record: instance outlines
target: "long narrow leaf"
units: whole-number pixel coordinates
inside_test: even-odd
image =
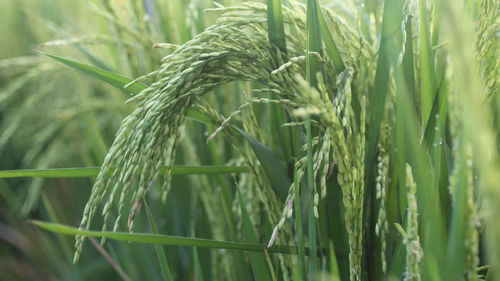
[[[31,222],[39,227],[52,232],[70,235],[80,235],[94,237],[105,237],[113,240],[151,244],[157,244],[173,246],[189,246],[206,248],[239,250],[259,252],[263,252],[266,248],[267,252],[275,253],[295,255],[297,251],[296,247],[287,245],[283,246],[277,245],[267,248],[265,244],[249,243],[226,241],[221,241],[199,238],[172,236],[155,234],[135,233],[100,231],[80,230],[77,228],[65,225],[39,221],[36,220]],[[307,248],[304,248],[305,254],[309,255],[311,249]]]
[[[345,66],[339,51],[331,34],[320,7],[319,3],[317,3],[317,12],[319,21],[319,25],[323,41],[325,45],[325,49],[327,54],[332,60],[334,64],[335,71],[337,74],[345,70]]]
[[[453,280],[461,280],[464,275],[464,265],[466,261],[466,244],[462,242],[466,240],[467,209],[467,184],[469,174],[466,167],[465,139],[462,134],[460,142],[460,146],[457,150],[457,157],[460,157],[460,161],[455,169],[458,169],[458,179],[456,183],[453,199],[454,200],[451,223],[450,232],[448,239],[447,264],[447,275]]]
[[[388,92],[389,84],[389,76],[395,50],[395,37],[400,27],[395,15],[397,13],[394,9],[395,5],[401,6],[399,0],[390,0],[385,1],[380,45],[373,89],[370,99],[370,105],[367,109],[367,117],[370,125],[367,129],[366,159],[365,164],[366,170],[365,175],[368,182],[372,176],[377,147],[384,110],[386,97]]]
[[[291,184],[289,180],[285,171],[280,162],[273,152],[266,146],[237,127],[233,126],[249,143],[255,154],[257,158],[261,164],[270,182],[273,189],[282,200],[284,201],[288,194],[288,190]]]
[[[434,67],[434,57],[431,42],[429,31],[429,20],[426,1],[421,1],[419,6],[420,18],[420,50],[421,72],[421,98],[420,96],[422,111],[422,123],[425,127],[429,119],[436,90],[436,84],[435,79],[436,75]]]
[[[107,83],[123,91],[130,94],[138,94],[149,86],[139,82],[134,82],[130,79],[119,74],[95,67],[71,60],[53,55],[41,53],[72,68],[83,72],[98,79]],[[191,107],[187,109],[186,115],[191,118],[198,121],[205,123],[211,124],[208,119],[200,112],[194,108]],[[126,88],[125,86],[129,84]]]
[[[317,73],[323,71],[323,65],[317,56],[312,52],[322,55],[320,25],[318,15],[317,0],[307,0],[307,15],[306,22],[307,26],[306,67],[306,74],[308,83],[313,87],[317,87]],[[312,250],[315,251],[316,247],[316,218],[314,215],[314,201],[315,191],[314,187],[313,166],[312,136],[311,127],[311,116],[308,114],[306,118],[305,126],[307,139],[307,181],[308,215],[308,232],[309,244]],[[318,268],[318,262],[315,253],[313,253],[309,260],[309,279],[313,281],[315,272]]]
[[[283,17],[282,13],[281,0],[267,0],[268,29],[268,34],[270,42],[278,47],[282,52],[286,53],[286,42],[284,30]]]
[[[305,256],[303,249],[304,245],[304,240],[302,218],[301,207],[298,176],[297,171],[297,167],[294,167],[294,193],[295,197],[294,204],[295,223],[298,255],[298,271],[300,272],[300,276],[301,280],[306,280],[306,275],[305,271],[306,267]]]
[[[266,265],[265,257],[263,253],[250,253],[250,261],[255,280],[261,281],[271,281],[271,276],[269,271]],[[254,228],[246,209],[244,201],[238,189],[237,194],[241,211],[242,217],[242,222],[243,230],[248,241],[252,243],[257,243],[258,241],[257,235]]]
[[[309,83],[312,87],[317,87],[317,80],[316,76],[318,72],[322,73],[323,67],[320,60],[317,55],[322,55],[321,35],[320,30],[320,26],[318,16],[318,11],[317,4],[316,0],[307,0],[307,18],[306,22],[307,26],[306,67],[306,78]]]
[[[371,199],[376,197],[375,184],[373,184],[375,168],[376,166],[377,146],[379,142],[379,137],[385,109],[386,98],[389,91],[389,80],[391,67],[398,54],[397,47],[400,42],[396,42],[400,33],[402,16],[402,0],[388,0],[384,2],[382,23],[382,27],[374,85],[369,98],[369,105],[366,112],[369,125],[366,134],[365,179],[365,206],[371,206],[364,214],[366,223],[374,230],[376,222],[375,215],[379,212],[375,209],[376,205]],[[383,277],[382,270],[382,262],[379,249],[381,243],[376,239],[374,231],[367,233],[366,242],[366,252],[371,254],[364,256],[364,263],[369,267],[367,272],[377,280]]]
[[[123,76],[119,74],[88,65],[50,54],[42,53],[43,54],[68,66],[74,69],[76,69],[90,75],[108,83],[109,84],[129,93],[137,94],[148,87],[141,83],[137,82],[133,83],[125,88],[125,84],[126,85],[132,82],[132,80]]]
[[[42,169],[11,170],[0,170],[0,178],[18,178],[22,177],[43,178],[81,178],[97,176],[100,170],[100,167],[81,167],[79,168],[64,168]],[[249,169],[245,166],[234,166],[213,165],[209,166],[172,166],[172,174],[177,175],[200,174],[212,174],[235,173],[247,173]],[[167,168],[165,165],[159,168],[161,173],[165,172]]]
[[[173,280],[169,267],[168,263],[164,249],[162,245],[155,245],[155,247],[160,265],[162,270],[163,276],[165,281],[169,281]],[[147,203],[148,202],[144,202],[145,207],[148,221],[149,225],[150,225],[151,231],[154,234],[158,234],[158,230],[152,214]]]

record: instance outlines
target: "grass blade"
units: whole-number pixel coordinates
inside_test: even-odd
[[[341,280],[336,257],[334,247],[333,240],[330,240],[329,243],[330,261],[330,265],[332,277],[335,278],[332,280]]]
[[[165,281],[169,281],[173,280],[172,277],[164,249],[162,245],[155,245],[155,247],[163,275]],[[148,222],[150,226],[152,234],[158,234],[158,229],[148,205],[146,201],[144,201]]]
[[[297,242],[298,258],[298,268],[300,275],[301,280],[306,281],[306,275],[305,271],[306,267],[305,256],[303,249],[304,249],[304,240],[302,218],[300,196],[299,188],[299,184],[297,171],[297,167],[295,167],[294,174],[294,190],[295,198],[294,203],[295,213],[294,211],[295,217],[295,222]]]
[[[417,186],[417,194],[419,219],[418,224],[419,234],[421,237],[421,244],[427,260],[437,260],[437,268],[445,268],[443,263],[445,251],[442,251],[442,245],[446,244],[445,228],[446,224],[442,212],[439,212],[439,189],[435,187],[435,175],[429,172],[433,164],[424,145],[419,142],[418,116],[409,88],[410,84],[402,66],[395,67],[395,76],[397,91],[396,99],[397,121],[398,122],[397,129],[401,135],[398,139],[397,148],[403,147],[404,151],[404,162],[411,164]],[[434,272],[433,263],[423,263],[422,280],[442,280],[443,275],[439,272]],[[400,180],[406,178],[406,174],[401,171]]]
[[[314,185],[313,171],[312,146],[312,140],[310,116],[308,114],[306,123],[307,145],[307,168],[308,204],[309,205],[308,212],[308,232],[309,244],[313,250],[316,246],[316,218],[314,215],[314,198],[315,194]],[[309,260],[309,280],[314,280],[314,273],[317,268],[317,256],[313,253]]]
[[[9,170],[0,170],[0,178],[19,178],[23,177],[38,178],[81,178],[97,176],[101,168],[99,167],[80,167],[78,168],[64,168],[42,169]],[[218,165],[196,166],[180,166],[172,166],[172,175],[179,175],[202,174],[213,174],[236,173],[248,173],[248,168],[245,166],[232,166]],[[168,167],[163,165],[160,169],[160,173],[164,173]]]
[[[345,66],[339,51],[336,45],[328,27],[320,7],[319,3],[317,3],[317,12],[319,21],[319,25],[323,41],[325,45],[325,49],[327,54],[334,63],[335,73],[339,73],[345,70]]]
[[[322,56],[322,50],[321,39],[320,26],[318,16],[318,11],[317,4],[316,0],[307,0],[307,18],[306,22],[307,28],[306,65],[306,78],[309,83],[313,87],[317,87],[317,80],[316,76],[318,72],[322,73],[323,67],[320,60],[316,55],[311,53],[316,53]]]
[[[308,83],[313,87],[317,87],[317,78],[316,76],[318,72],[322,73],[323,67],[318,57],[312,54],[312,52],[318,53],[321,57],[322,53],[320,26],[318,16],[317,0],[307,0],[307,14],[306,23],[307,27],[306,66],[306,75]],[[314,251],[316,247],[316,218],[314,214],[314,199],[315,193],[313,171],[313,159],[312,142],[311,121],[311,117],[308,113],[305,125],[307,140],[307,181],[308,215],[308,232],[309,244],[311,248]],[[318,267],[317,255],[314,252],[309,259],[309,280],[314,280],[314,274]]]
[[[266,265],[265,257],[263,253],[250,253],[250,261],[254,277],[254,280],[262,281],[271,281],[271,276],[269,270]],[[243,230],[248,241],[252,243],[257,243],[258,241],[257,235],[251,221],[246,209],[244,201],[238,189],[237,194],[241,211],[242,217],[242,222]]]
[[[78,62],[67,59],[53,55],[42,53],[43,54],[72,68],[83,72],[99,79],[111,85],[128,93],[137,94],[148,87],[140,82],[136,82],[125,88],[125,84],[126,85],[132,82],[132,80],[123,76],[119,74],[88,65]]]
[[[151,244],[157,244],[173,246],[186,246],[207,248],[220,249],[241,250],[245,251],[262,252],[266,250],[271,253],[275,253],[295,255],[297,252],[296,246],[282,245],[276,245],[266,249],[266,244],[249,243],[226,241],[222,241],[199,238],[172,236],[155,234],[119,232],[80,230],[77,228],[65,225],[34,220],[32,223],[39,227],[52,232],[69,235],[79,235],[93,237],[105,237],[113,240]],[[306,255],[310,254],[310,248],[303,248]]]
[[[240,129],[234,126],[233,126],[249,143],[255,154],[257,158],[261,164],[270,182],[273,189],[280,198],[284,201],[288,194],[288,191],[291,184],[283,167],[273,151],[260,142],[254,138],[250,136]]]
[[[469,211],[467,208],[467,178],[469,174],[467,170],[466,162],[465,143],[465,138],[461,135],[460,146],[457,152],[460,156],[460,161],[455,169],[459,169],[457,182],[456,184],[453,198],[454,200],[450,231],[448,243],[447,255],[448,259],[447,268],[448,271],[446,275],[455,280],[463,280],[466,257],[465,243],[462,242],[466,240],[466,235],[467,211]]]
[[[374,275],[375,280],[383,278],[381,257],[379,249],[381,246],[379,242],[375,237],[375,229],[376,219],[375,214],[377,214],[376,205],[371,199],[376,197],[375,185],[373,183],[376,164],[377,148],[385,109],[386,97],[389,91],[390,77],[390,72],[393,62],[396,61],[397,55],[396,49],[398,36],[401,32],[400,28],[402,17],[402,0],[386,0],[384,4],[382,20],[382,27],[374,85],[369,97],[369,105],[367,108],[367,123],[371,125],[367,127],[366,138],[365,175],[365,204],[367,211],[364,219],[372,230],[366,234],[366,255],[364,255],[363,266],[366,266],[368,274]],[[400,152],[397,156],[403,155]]]
[[[400,1],[394,0],[385,1],[382,25],[381,40],[379,50],[377,66],[375,76],[375,80],[370,100],[370,105],[367,109],[367,118],[370,122],[367,131],[367,148],[365,164],[367,182],[370,180],[374,165],[380,129],[384,111],[385,101],[388,92],[389,82],[389,75],[393,59],[393,54],[395,50],[395,37],[398,32],[400,25],[395,16],[396,12],[394,8],[397,3],[400,8]],[[365,185],[368,187],[371,185]]]
[[[81,71],[85,73],[109,84],[127,93],[132,94],[137,94],[149,87],[143,83],[137,82],[132,83],[132,80],[119,74],[95,67],[60,57],[53,55],[41,53],[68,66],[74,69]],[[203,123],[212,124],[205,116],[205,115],[194,108],[192,107],[187,109],[186,115],[191,118],[195,120],[199,121]],[[131,84],[127,87],[124,87],[129,84]]]
[[[421,1],[419,6],[420,18],[420,49],[421,71],[421,98],[420,96],[422,111],[422,125],[425,127],[429,119],[436,90],[436,84],[435,79],[436,75],[434,67],[434,58],[429,31],[429,19],[427,11],[427,5],[425,1]]]
[[[284,30],[283,18],[282,11],[281,0],[267,0],[267,6],[268,28],[268,35],[270,42],[279,48],[281,52],[286,53],[286,42]]]

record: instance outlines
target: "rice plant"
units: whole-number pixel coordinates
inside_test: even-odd
[[[25,0],[20,7],[8,0],[2,6],[29,19],[28,24],[6,16],[0,33],[16,46],[0,56],[0,194],[5,204],[0,210],[1,266],[9,279],[238,280],[497,280],[500,257],[498,221],[499,142],[500,1],[402,0],[371,1],[270,0],[259,2],[186,0],[139,0],[49,1]]]

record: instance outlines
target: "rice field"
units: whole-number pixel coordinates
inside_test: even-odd
[[[500,259],[500,155],[500,0],[269,0],[265,1],[197,0],[3,0],[0,4],[0,244],[0,280],[254,280],[263,281],[498,280]]]

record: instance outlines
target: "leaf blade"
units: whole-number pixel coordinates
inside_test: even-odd
[[[169,281],[173,280],[166,256],[163,246],[155,244],[155,247],[157,254],[158,259],[163,275],[165,281]],[[158,234],[158,229],[148,205],[146,201],[144,201],[148,222],[150,226],[152,234]]]
[[[273,151],[257,140],[247,134],[242,130],[235,126],[232,127],[237,131],[247,140],[257,157],[263,168],[265,173],[269,180],[273,189],[283,202],[288,194],[288,190],[291,184],[284,169],[276,156]]]
[[[286,53],[286,40],[284,30],[283,18],[282,11],[281,0],[267,0],[267,7],[268,29],[268,35],[270,42],[279,48],[281,52]]]
[[[106,237],[106,238],[120,241],[144,243],[147,244],[157,244],[173,246],[185,246],[237,250],[262,252],[266,249],[268,252],[295,255],[296,253],[296,247],[287,245],[276,245],[267,249],[265,244],[249,243],[213,240],[200,238],[173,236],[155,234],[119,232],[80,230],[77,228],[55,223],[34,220],[30,222],[39,227],[52,232],[70,235],[80,235],[94,237]],[[309,248],[304,249],[306,256],[311,252]]]
[[[265,258],[263,253],[250,253],[250,261],[255,280],[271,281],[271,276],[267,268]],[[241,212],[242,216],[242,222],[243,230],[248,241],[252,243],[257,243],[258,241],[257,235],[251,221],[246,209],[241,193],[237,189],[237,194]]]
[[[80,178],[97,176],[100,170],[100,167],[79,167],[77,168],[64,168],[42,169],[7,170],[0,170],[0,178],[19,178],[23,177],[38,178]],[[209,165],[203,166],[185,166],[177,165],[172,167],[172,175],[206,174],[239,173],[248,173],[248,167],[244,166]],[[166,171],[167,166],[160,166],[160,173]]]
[[[345,70],[345,66],[339,51],[327,24],[321,9],[319,3],[317,3],[317,12],[319,21],[319,25],[323,41],[325,45],[325,49],[327,54],[332,60],[334,64],[335,71],[337,74]]]
[[[49,57],[72,68],[80,71],[92,76],[128,93],[137,94],[149,86],[139,82],[135,82],[127,87],[124,86],[134,81],[119,74],[95,67],[71,60],[42,52],[45,55]]]

